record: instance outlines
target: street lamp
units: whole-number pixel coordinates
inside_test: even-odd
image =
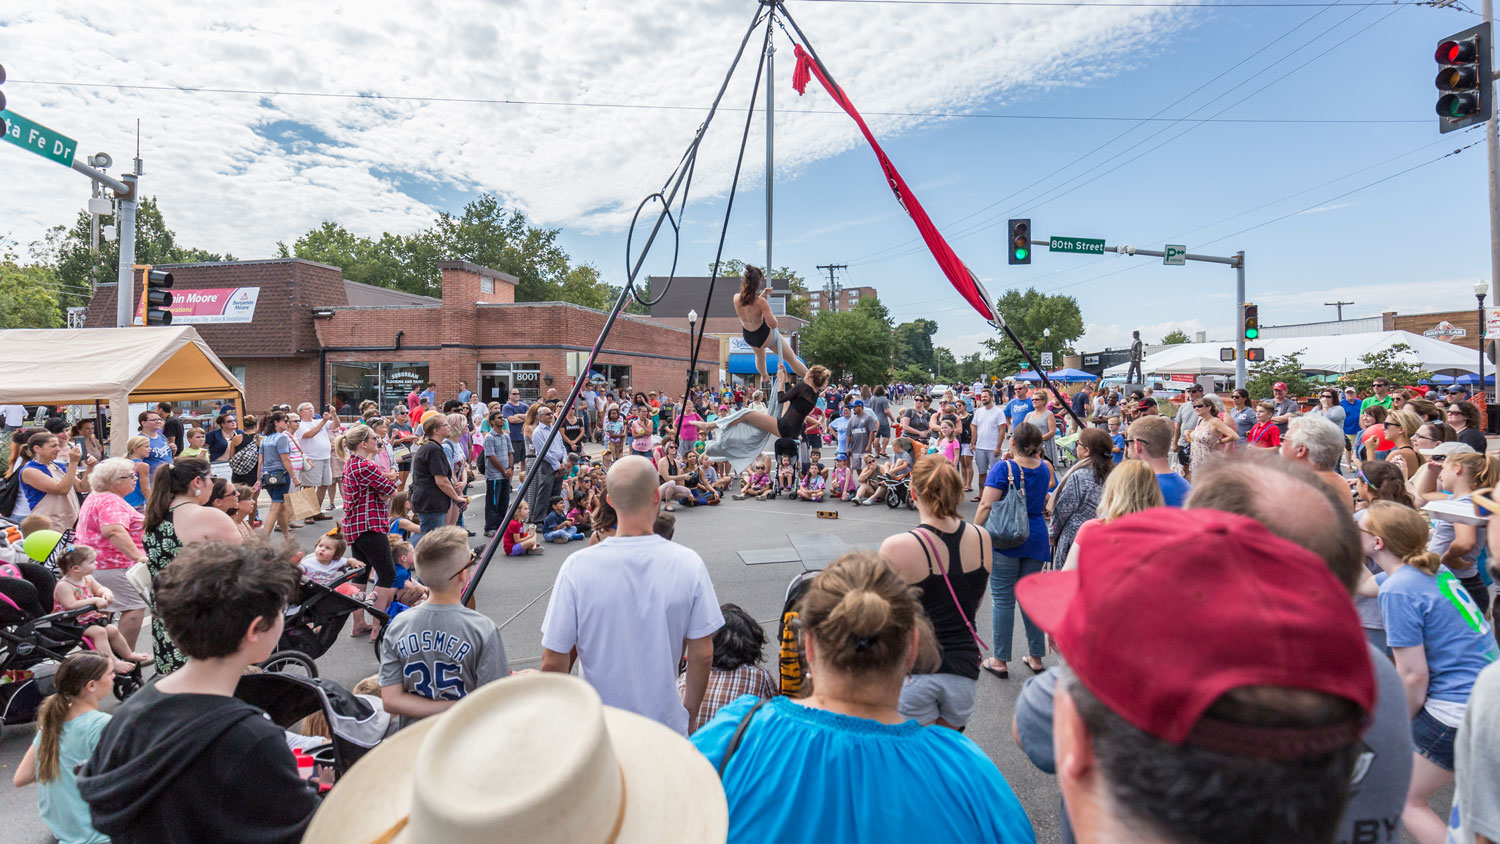
[[[690,309],[687,316],[689,322],[690,346],[691,346],[698,315],[695,309]],[[690,369],[688,373],[688,382],[690,386],[694,384],[696,373]]]
[[[1484,361],[1485,328],[1484,299],[1489,290],[1489,284],[1482,280],[1475,283],[1473,287],[1477,302],[1477,313],[1478,321],[1477,328],[1479,355],[1478,388],[1479,393],[1486,398],[1485,419],[1481,420],[1481,430],[1487,431],[1488,425],[1487,394],[1485,390]]]

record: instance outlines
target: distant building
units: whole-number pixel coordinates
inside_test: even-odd
[[[853,310],[862,299],[877,298],[877,290],[872,287],[841,287],[838,292],[836,299],[831,299],[826,289],[809,290],[808,299],[810,316],[814,318],[823,312],[845,312]]]

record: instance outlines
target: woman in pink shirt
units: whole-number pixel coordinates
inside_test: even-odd
[[[111,458],[97,464],[89,478],[92,491],[81,507],[76,526],[76,542],[94,549],[97,555],[95,579],[113,594],[113,601],[107,610],[121,613],[118,627],[131,649],[135,648],[145,615],[146,602],[126,578],[126,572],[134,563],[147,561],[142,541],[144,516],[123,498],[135,489],[136,476],[134,463],[127,458]]]

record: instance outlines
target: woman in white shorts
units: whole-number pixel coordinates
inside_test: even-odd
[[[980,640],[973,628],[974,613],[987,590],[992,556],[990,537],[986,531],[959,518],[956,510],[963,495],[958,470],[938,454],[921,457],[912,471],[912,491],[921,520],[918,529],[887,538],[879,552],[905,581],[919,588],[923,608],[932,624],[942,660],[936,673],[911,675],[906,679],[898,705],[899,713],[925,726],[935,724],[962,730],[972,714],[980,663]]]

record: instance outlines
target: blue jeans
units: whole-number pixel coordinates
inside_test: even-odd
[[[427,535],[432,531],[445,525],[447,515],[446,511],[431,513],[423,513],[417,514],[418,521],[422,535]]]
[[[994,551],[990,584],[992,599],[993,655],[998,661],[1007,662],[1011,660],[1016,605],[1015,596],[1015,585],[1021,577],[1041,572],[1044,562],[1036,559],[1010,557]],[[1023,609],[1021,614],[1025,631],[1029,655],[1040,659],[1046,652],[1045,634],[1027,615]]]
[[[570,541],[583,538],[577,527],[566,527],[544,533],[542,538],[547,542],[553,542],[559,539],[566,539]]]

